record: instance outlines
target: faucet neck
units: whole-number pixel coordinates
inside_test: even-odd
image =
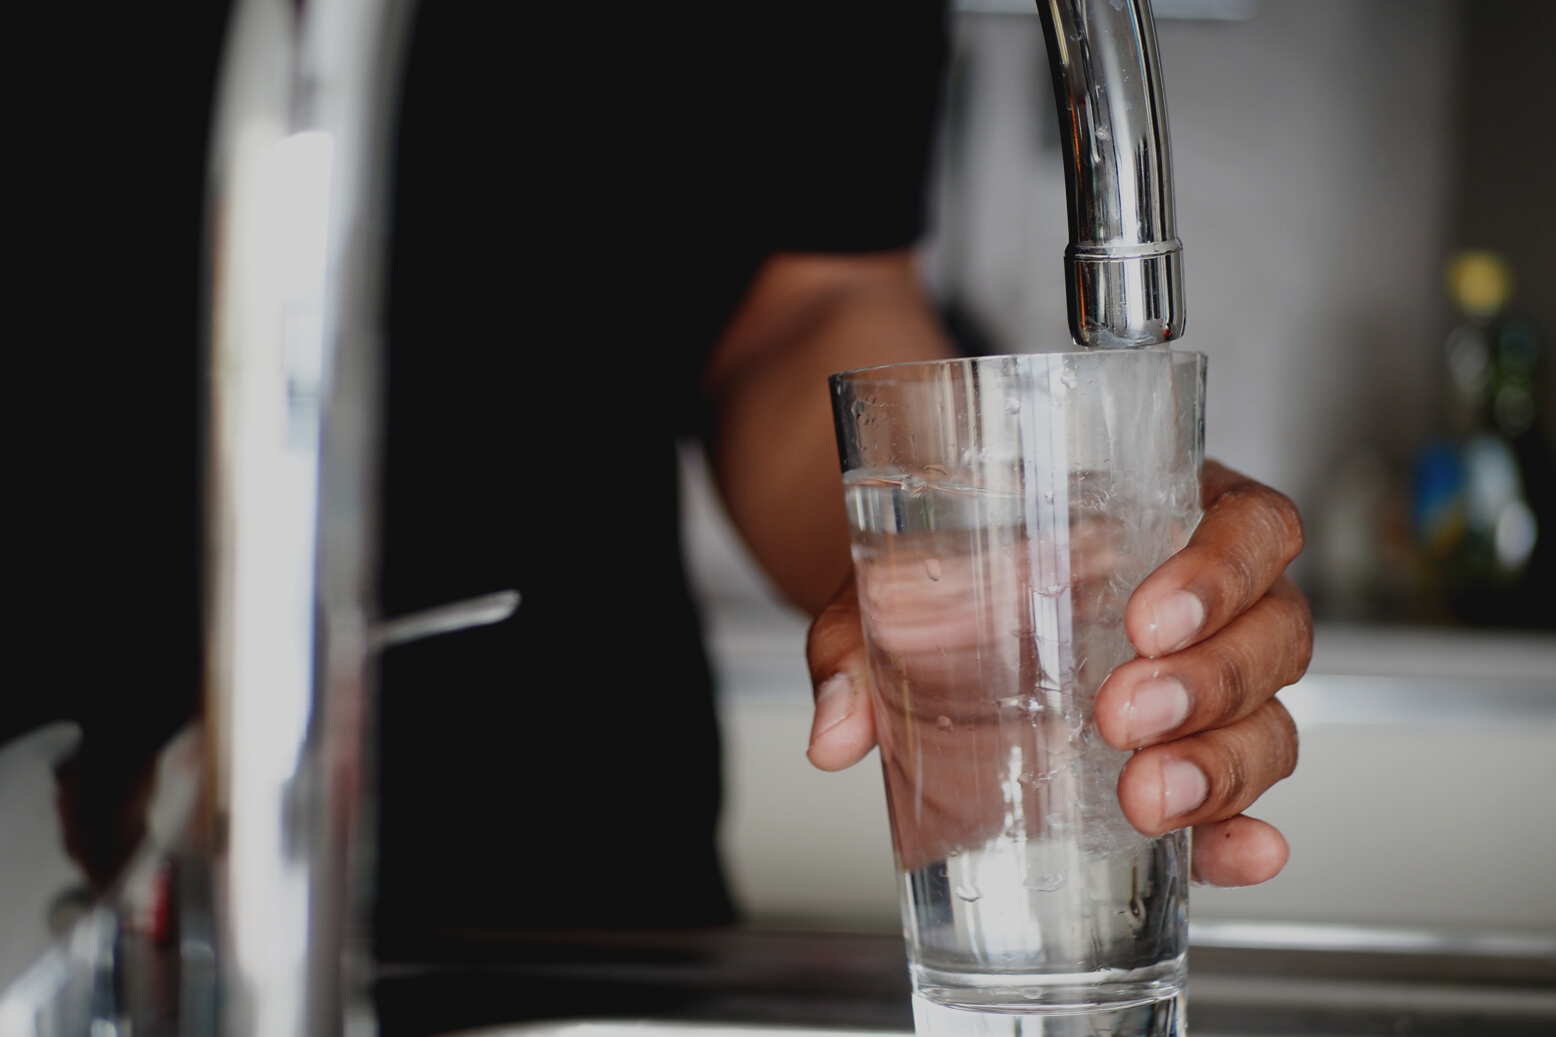
[[[1076,342],[1086,347],[1127,348],[1166,343],[1182,336],[1186,317],[1181,244],[1176,235],[1171,159],[1159,57],[1150,0],[1036,0],[1044,29],[1060,122],[1069,209],[1070,241],[1065,256],[1070,328]]]

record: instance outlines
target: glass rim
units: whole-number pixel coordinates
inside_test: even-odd
[[[1203,362],[1207,355],[1202,351],[1177,349],[1161,346],[1148,346],[1133,348],[1111,349],[1075,349],[943,358],[932,360],[902,361],[841,371],[829,375],[829,382],[835,384],[858,381],[882,385],[904,383],[921,380],[923,376],[895,378],[890,376],[891,372],[921,371],[926,373],[951,367],[1043,357],[1066,358],[1114,356],[1167,356],[1174,360],[1195,358]]]

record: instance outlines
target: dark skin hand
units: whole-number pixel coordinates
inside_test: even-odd
[[[1296,765],[1297,731],[1274,692],[1301,677],[1311,653],[1312,623],[1306,600],[1283,572],[1302,548],[1302,524],[1288,498],[1214,462],[1207,462],[1202,481],[1203,519],[1187,546],[1144,580],[1129,601],[1124,623],[1138,657],[1118,667],[1097,693],[1096,722],[1101,735],[1117,748],[1137,751],[1119,778],[1119,799],[1127,819],[1146,835],[1193,826],[1196,877],[1219,886],[1265,882],[1283,867],[1289,851],[1278,830],[1242,812]],[[704,384],[718,411],[714,466],[732,516],[753,552],[791,601],[815,615],[807,653],[818,704],[808,754],[818,769],[839,770],[865,757],[877,739],[845,524],[826,377],[837,371],[885,363],[948,357],[949,349],[918,284],[910,252],[854,256],[777,254],[760,271],[710,359]]]
[[[1147,836],[1193,826],[1195,877],[1215,886],[1251,885],[1272,878],[1285,864],[1289,848],[1276,828],[1242,813],[1261,793],[1294,770],[1297,754],[1296,726],[1274,692],[1300,678],[1311,655],[1312,630],[1307,601],[1283,571],[1302,546],[1301,525],[1285,497],[1214,462],[1207,462],[1201,485],[1206,515],[1186,547],[1148,577],[1130,598],[1124,624],[1138,657],[1115,668],[1096,695],[1096,723],[1101,734],[1115,749],[1138,750],[1123,769],[1118,786],[1120,804],[1128,821]],[[811,630],[808,654],[818,702],[808,757],[822,770],[852,766],[874,746],[877,732],[868,687],[857,595],[851,581],[818,616]]]

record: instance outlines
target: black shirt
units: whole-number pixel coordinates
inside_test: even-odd
[[[944,45],[938,4],[664,5],[607,11],[587,6],[432,3],[422,8],[409,63],[399,155],[391,320],[385,600],[390,614],[513,587],[524,600],[508,623],[393,650],[384,663],[380,930],[467,925],[687,925],[729,921],[732,912],[713,851],[720,771],[710,681],[682,574],[676,515],[674,439],[709,427],[699,382],[708,352],[761,260],[777,250],[876,250],[908,246],[919,233],[924,177]]]

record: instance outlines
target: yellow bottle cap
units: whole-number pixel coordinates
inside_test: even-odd
[[[1467,250],[1457,254],[1450,260],[1447,270],[1447,284],[1450,295],[1457,307],[1469,317],[1489,317],[1501,311],[1512,295],[1512,274],[1506,261],[1500,254],[1487,250]]]

